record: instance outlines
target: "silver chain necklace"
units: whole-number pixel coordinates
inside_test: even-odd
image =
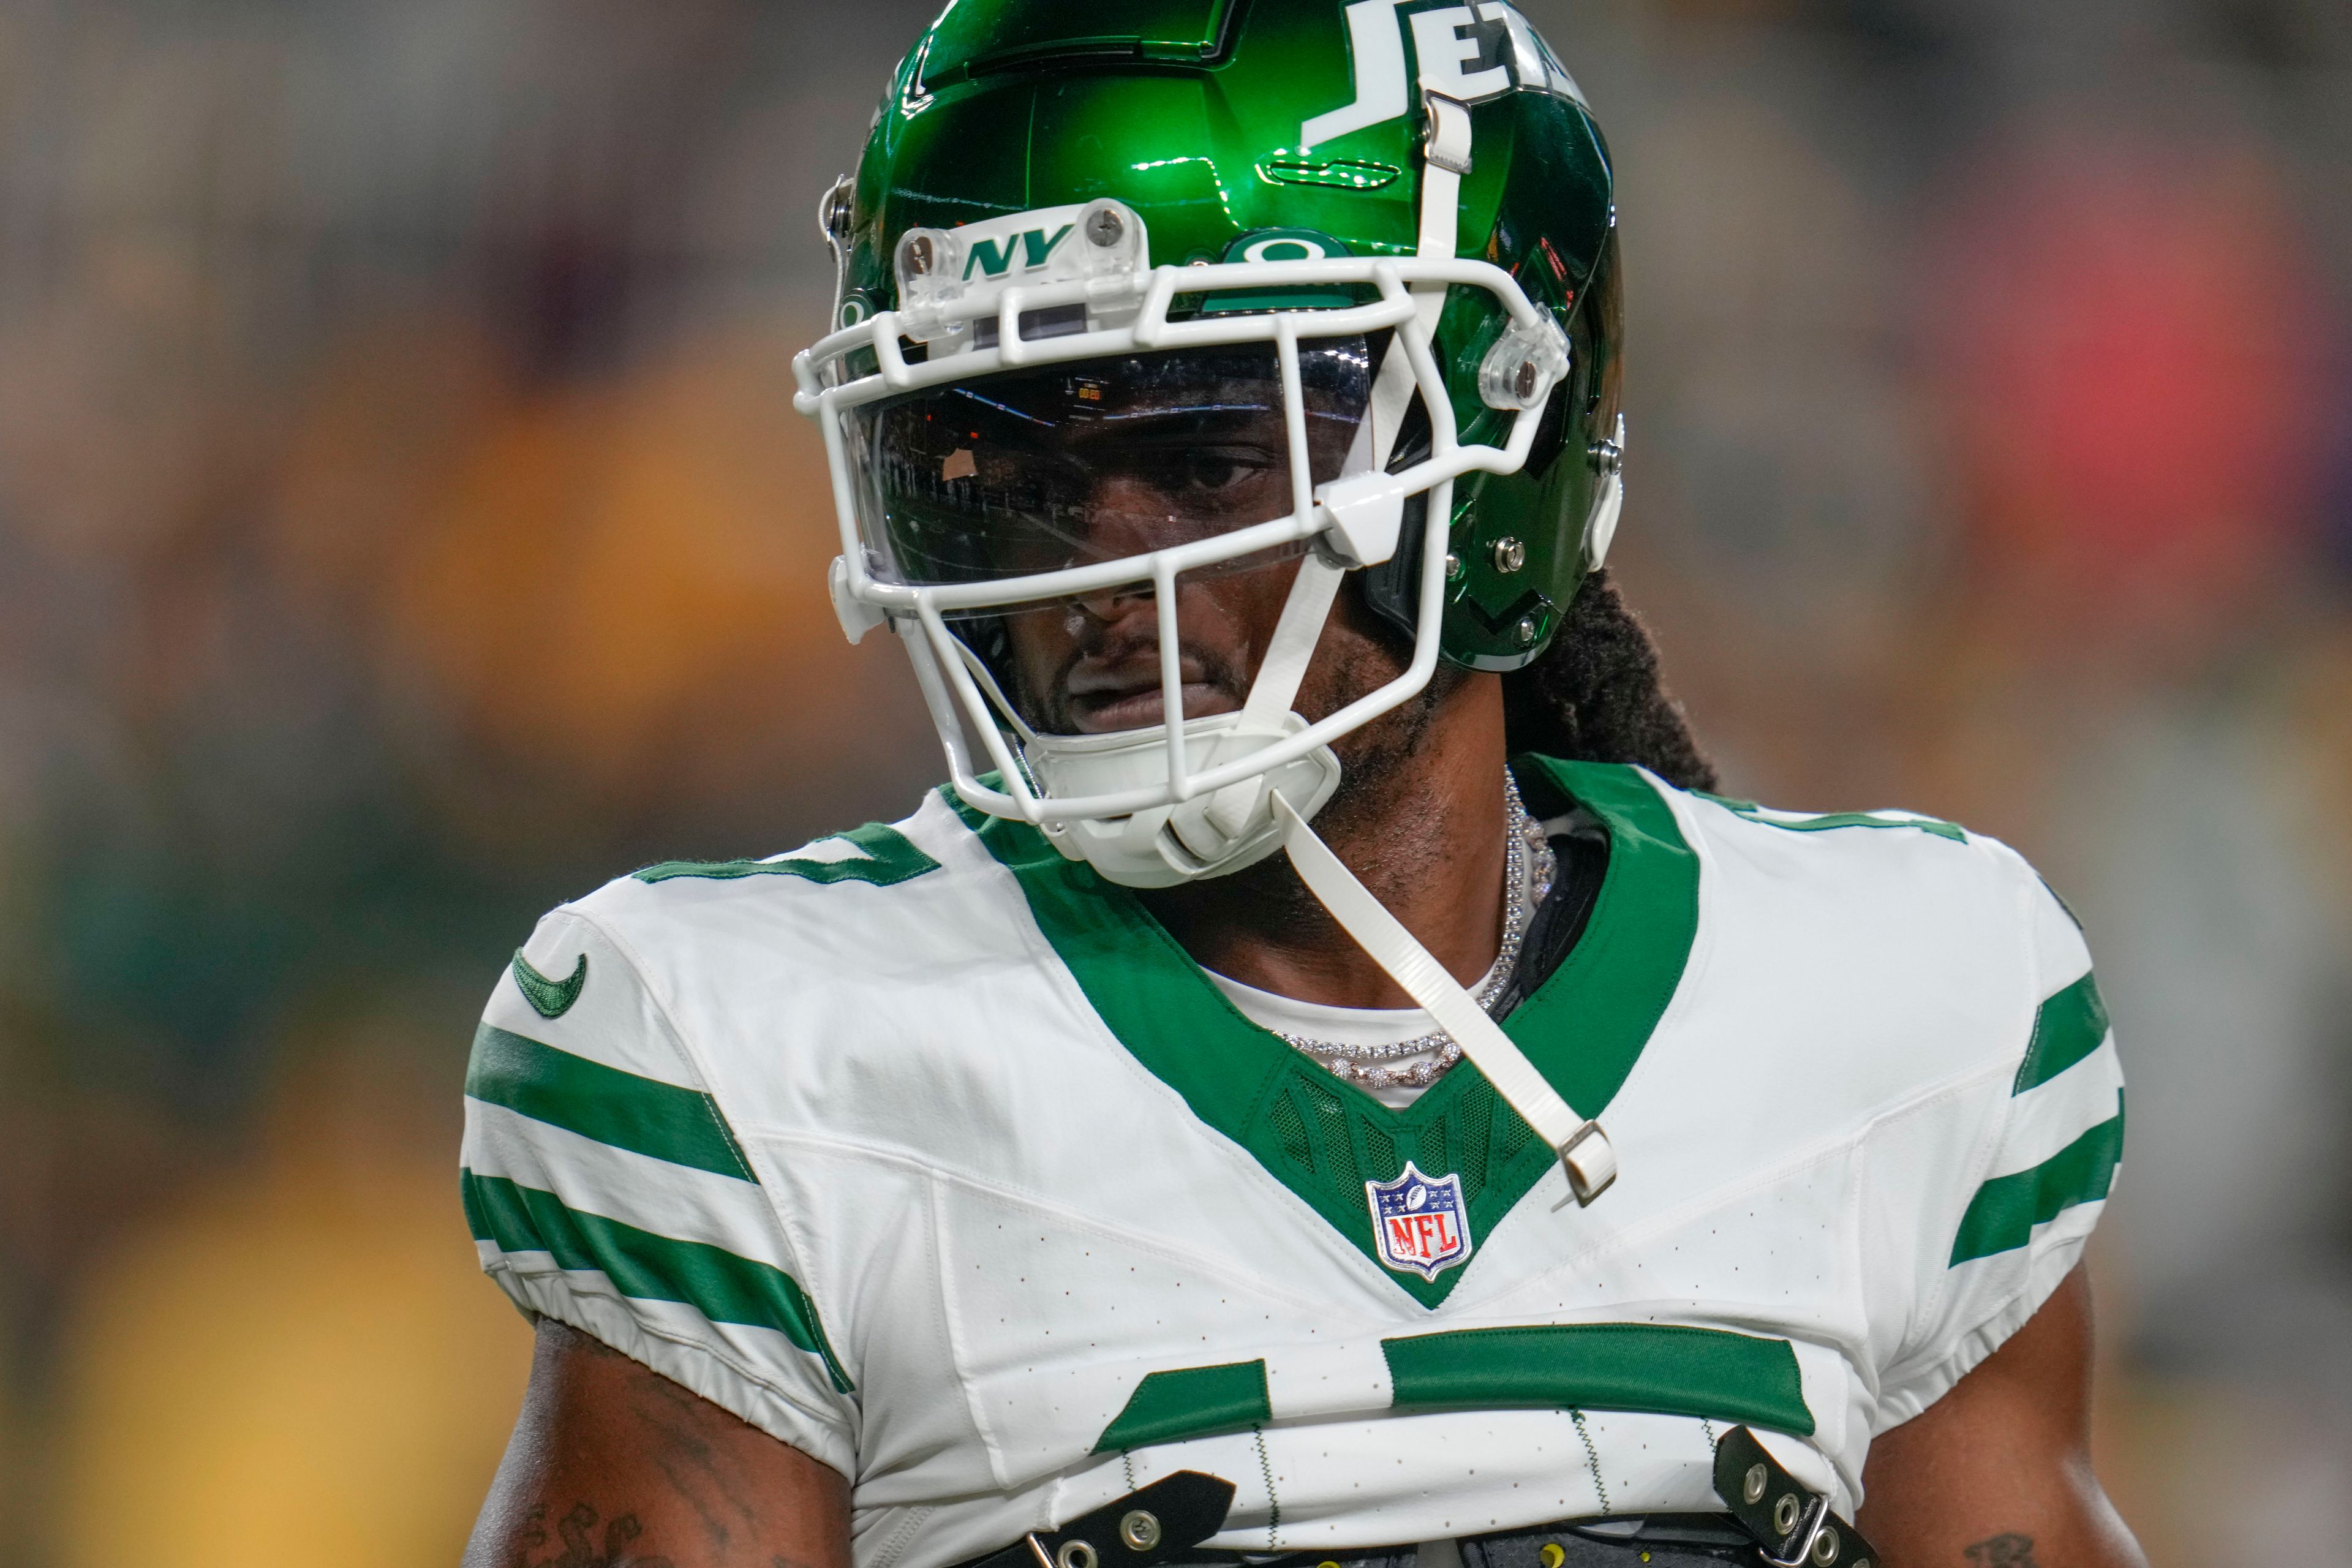
[[[1539,826],[1529,816],[1507,769],[1505,777],[1507,812],[1505,904],[1501,941],[1496,961],[1475,997],[1490,1013],[1510,985],[1532,912],[1547,898],[1557,872],[1556,858]],[[1462,1047],[1443,1029],[1391,1044],[1354,1045],[1318,1040],[1277,1031],[1278,1037],[1343,1079],[1374,1089],[1391,1087],[1426,1088],[1463,1058]],[[1391,1065],[1416,1056],[1423,1059]]]

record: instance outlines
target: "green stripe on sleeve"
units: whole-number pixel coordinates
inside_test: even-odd
[[[1791,832],[1807,833],[1849,828],[1909,828],[1957,843],[1967,843],[1967,832],[1955,824],[1911,814],[1885,816],[1864,812],[1850,812],[1774,816],[1763,815],[1764,809],[1756,803],[1703,792],[1693,793],[1754,823]]]
[[[1961,1221],[1950,1258],[1951,1266],[2027,1246],[2034,1227],[2049,1221],[2069,1207],[2106,1198],[2120,1159],[2126,1124],[2119,1091],[2117,1115],[2087,1131],[2061,1152],[2032,1168],[1986,1181],[1973,1197]]]
[[[476,1181],[468,1170],[460,1169],[460,1196],[471,1237],[477,1242],[498,1242],[497,1233],[492,1226],[488,1211],[478,1196]]]
[[[869,824],[836,837],[864,851],[862,857],[828,860],[787,858],[774,860],[672,861],[650,866],[631,874],[639,881],[651,884],[681,878],[720,880],[782,875],[824,885],[854,880],[879,887],[893,886],[940,868],[938,863],[894,829],[880,824]]]
[[[1792,1346],[1786,1341],[1687,1326],[1601,1323],[1492,1328],[1383,1340],[1398,1410],[1525,1408],[1579,1408],[1651,1413],[1743,1422],[1803,1436],[1815,1431]]]
[[[2047,1081],[2098,1049],[2109,1032],[2110,1019],[2092,973],[2086,972],[2079,980],[2045,1000],[2039,1009],[2027,1053],[2018,1070],[2011,1093],[2021,1093]]]
[[[794,1346],[821,1357],[837,1391],[850,1393],[853,1387],[831,1351],[813,1304],[794,1279],[775,1267],[706,1244],[661,1237],[612,1219],[570,1208],[553,1194],[468,1170],[460,1172],[465,1207],[478,1239],[492,1240],[503,1252],[547,1252],[561,1268],[601,1271],[623,1295],[635,1299],[673,1301],[690,1305],[710,1321],[754,1326],[781,1331]]]
[[[477,1030],[465,1086],[467,1095],[602,1142],[651,1157],[743,1181],[757,1182],[713,1100],[708,1094],[620,1070],[485,1024]]]
[[[1261,1360],[1156,1372],[1144,1376],[1118,1415],[1105,1429],[1092,1451],[1108,1452],[1242,1430],[1271,1420],[1265,1362]]]

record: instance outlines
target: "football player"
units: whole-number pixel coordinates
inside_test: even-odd
[[[2078,1262],[2120,1159],[2122,1077],[2082,936],[2063,905],[2003,845],[1910,813],[1799,816],[1720,796],[1603,564],[1622,500],[1617,216],[1607,146],[1561,58],[1503,0],[958,0],[898,68],[858,168],[821,210],[840,269],[833,330],[797,361],[801,405],[823,428],[843,540],[832,595],[847,634],[896,636],[938,722],[951,777],[913,814],[764,859],[650,866],[546,917],[496,987],[468,1070],[463,1193],[485,1268],[539,1327],[530,1391],[469,1555],[472,1563],[1116,1568],[1292,1558],[1328,1568],[1738,1563],[2094,1568],[2139,1560],[2085,1461],[2090,1317]]]

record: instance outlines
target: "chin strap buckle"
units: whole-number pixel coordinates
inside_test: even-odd
[[[1567,1174],[1572,1194],[1580,1206],[1588,1205],[1615,1181],[1619,1167],[1613,1146],[1597,1121],[1587,1121],[1570,1138],[1557,1147],[1556,1152]]]

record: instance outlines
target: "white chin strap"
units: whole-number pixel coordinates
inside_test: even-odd
[[[1613,1148],[1598,1122],[1582,1117],[1558,1093],[1482,1006],[1368,889],[1277,792],[1272,803],[1282,826],[1284,847],[1302,880],[1341,926],[1462,1048],[1464,1055],[1560,1158],[1576,1201],[1587,1205],[1616,1179],[1617,1163]]]
[[[1045,826],[1045,831],[1067,857],[1087,860],[1109,879],[1132,887],[1163,887],[1239,870],[1283,848],[1304,883],[1344,930],[1453,1039],[1502,1097],[1559,1155],[1576,1202],[1588,1205],[1617,1177],[1615,1151],[1601,1127],[1571,1108],[1477,1002],[1363,885],[1307,825],[1338,787],[1340,765],[1328,746],[1284,766],[1192,800],[1118,818]],[[1346,571],[1318,551],[1305,556],[1243,710],[1185,723],[1186,750],[1215,767],[1238,760],[1306,727],[1292,707]],[[1024,752],[1044,793],[1073,795],[1145,784],[1160,774],[1167,752],[1160,729],[1091,736],[1026,735]],[[1470,169],[1471,120],[1465,105],[1431,94],[1419,249],[1422,256],[1454,256],[1460,180]],[[1371,469],[1385,470],[1415,388],[1406,354],[1392,342],[1377,374],[1368,414]],[[1621,488],[1613,474],[1587,524],[1587,551],[1596,563],[1614,528]],[[1433,331],[1446,294],[1443,285],[1415,289],[1422,326]]]

